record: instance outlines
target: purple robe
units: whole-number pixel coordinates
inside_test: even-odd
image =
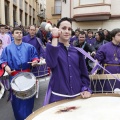
[[[113,74],[119,74],[120,72],[120,45],[117,45],[119,46],[113,44],[112,42],[109,42],[105,44],[100,47],[97,52],[95,58],[96,59],[104,66],[105,66],[106,69]],[[112,87],[115,88],[120,88],[120,81],[116,81],[116,83],[115,80],[110,80]],[[108,81],[106,81],[104,89],[106,91],[112,91],[110,85]],[[107,74],[106,73],[106,72],[103,71],[103,73]],[[113,87],[114,83],[115,82],[115,86]],[[115,67],[114,65],[115,63]]]
[[[90,83],[90,81],[88,75],[87,68],[86,68],[84,56],[75,49],[74,46],[71,45],[68,49],[61,43],[56,47],[52,46],[51,44],[47,43],[46,52],[46,59],[47,65],[51,68],[52,74],[50,81],[49,86],[47,93],[49,93],[50,88],[51,90],[52,91],[60,94],[69,95],[74,95],[79,93],[82,91],[86,90],[90,91],[89,87]],[[50,103],[64,99],[68,99],[65,97],[63,97],[57,96],[51,93],[51,95],[49,94],[50,95],[45,97],[50,97],[49,101],[45,99],[49,103]]]
[[[34,46],[36,49],[38,53],[39,58],[40,57],[43,57],[44,59],[45,55],[45,51],[42,46],[41,46],[37,40],[36,36],[35,35],[32,39],[31,36],[29,34],[28,35],[23,37],[22,41],[26,43],[28,43]],[[46,73],[48,73],[47,66],[45,65],[40,65],[42,66],[33,67],[32,69],[32,73],[37,77],[43,77],[49,74]]]
[[[78,41],[79,40],[78,37],[74,36],[70,38],[70,44],[73,44],[73,41]]]
[[[34,46],[36,49],[38,53],[39,58],[40,57],[44,57],[45,52],[44,51],[42,47],[38,42],[36,37],[35,35],[32,39],[29,34],[28,35],[23,37],[22,41],[26,43],[28,43]],[[39,40],[40,40],[40,39],[39,38]]]
[[[94,42],[95,44],[96,39],[95,38],[91,38],[87,37],[86,40],[86,41],[89,45],[93,46]]]

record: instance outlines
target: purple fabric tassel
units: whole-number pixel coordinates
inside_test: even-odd
[[[43,106],[47,105],[48,104],[49,104],[50,97],[52,92],[50,85],[49,86],[46,93]]]
[[[85,57],[89,58],[89,59],[95,63],[96,63],[96,65],[93,69],[92,72],[94,73],[97,69],[99,66],[101,68],[108,73],[112,75],[112,78],[113,76],[116,80],[120,81],[120,79],[115,76],[107,70],[97,62],[96,61],[96,60],[91,57],[88,53],[81,48],[75,47],[75,49],[76,49],[81,53],[84,55],[85,55]]]

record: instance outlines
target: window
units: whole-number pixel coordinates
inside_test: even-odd
[[[55,0],[55,14],[61,14],[61,0]]]

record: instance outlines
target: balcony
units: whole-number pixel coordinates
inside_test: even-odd
[[[104,2],[107,1],[108,0],[104,0],[104,1],[103,3],[96,3],[92,4],[94,3],[91,4],[81,3],[80,6],[76,7],[74,7],[73,12],[73,18],[77,21],[89,21],[104,20],[108,20],[110,18],[111,14],[110,11],[111,13],[111,5],[110,1],[109,3],[106,3]]]
[[[38,14],[38,17],[43,18],[45,18],[45,12],[40,12],[42,13]]]

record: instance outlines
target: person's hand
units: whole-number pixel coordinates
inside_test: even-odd
[[[96,52],[94,50],[91,54],[91,56],[95,56],[96,54]]]
[[[83,98],[87,98],[91,97],[91,93],[87,91],[85,91],[81,92],[82,99]]]
[[[13,71],[11,71],[10,67],[7,65],[5,68],[5,70],[10,76]]]
[[[31,66],[35,67],[33,66],[37,66],[38,62],[37,60],[34,60],[31,65]]]

